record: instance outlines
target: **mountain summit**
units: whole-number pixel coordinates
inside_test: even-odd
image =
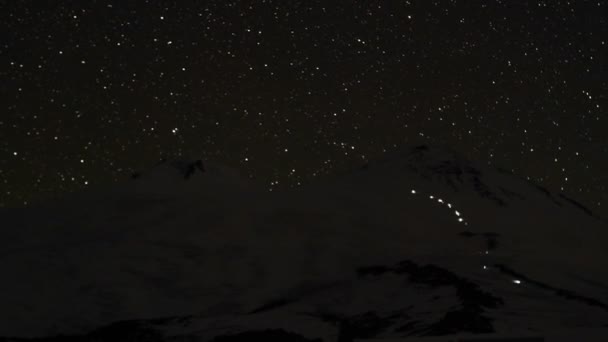
[[[189,161],[183,160],[176,160],[168,162],[166,159],[162,159],[156,166],[156,168],[168,168],[177,171],[178,175],[182,176],[186,180],[190,178],[195,174],[199,173],[203,173],[206,171],[202,160]],[[133,179],[137,179],[141,177],[141,173],[134,173],[132,177]]]

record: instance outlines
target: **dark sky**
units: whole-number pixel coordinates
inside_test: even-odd
[[[397,147],[423,142],[451,146],[471,158],[500,165],[556,191],[562,191],[598,211],[608,206],[608,137],[606,52],[608,5],[603,1],[562,0],[532,1],[285,1],[34,1],[0,0],[0,206],[19,206],[87,187],[100,186],[127,178],[133,172],[153,165],[163,156],[181,155],[217,160],[239,168],[269,188],[289,187],[341,173]]]

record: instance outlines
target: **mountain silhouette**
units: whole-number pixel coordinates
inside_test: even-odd
[[[209,161],[166,160],[114,186],[82,192],[62,200],[29,208],[0,211],[0,269],[4,270],[0,290],[0,334],[7,341],[96,340],[195,341],[349,341],[420,336],[586,336],[588,342],[608,331],[608,233],[606,222],[574,199],[548,190],[510,172],[469,160],[447,148],[420,145],[397,151],[338,178],[291,191],[271,193],[257,187],[233,169]]]

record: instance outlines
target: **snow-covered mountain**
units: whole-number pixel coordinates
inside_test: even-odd
[[[226,167],[202,161],[165,161],[123,183],[110,188],[100,188],[32,208],[0,211],[0,270],[0,335],[24,338],[70,336],[74,340],[114,341],[118,338],[152,341],[349,341],[420,336],[545,336],[547,341],[565,341],[575,337],[590,341],[608,341],[608,225],[586,207],[563,195],[555,194],[512,173],[468,161],[449,149],[420,146],[402,150],[337,179],[293,191],[268,194]]]

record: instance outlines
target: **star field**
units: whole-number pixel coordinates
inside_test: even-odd
[[[564,192],[598,212],[608,205],[608,137],[606,52],[608,5],[602,1],[424,1],[330,1],[136,1],[40,2],[14,1],[1,3],[0,88],[0,206],[21,206],[91,186],[102,186],[128,177],[133,171],[147,168],[164,156],[185,156],[223,161],[272,190],[311,183],[317,179],[340,174],[390,150],[420,142],[453,146],[470,158],[501,166],[558,192]]]

